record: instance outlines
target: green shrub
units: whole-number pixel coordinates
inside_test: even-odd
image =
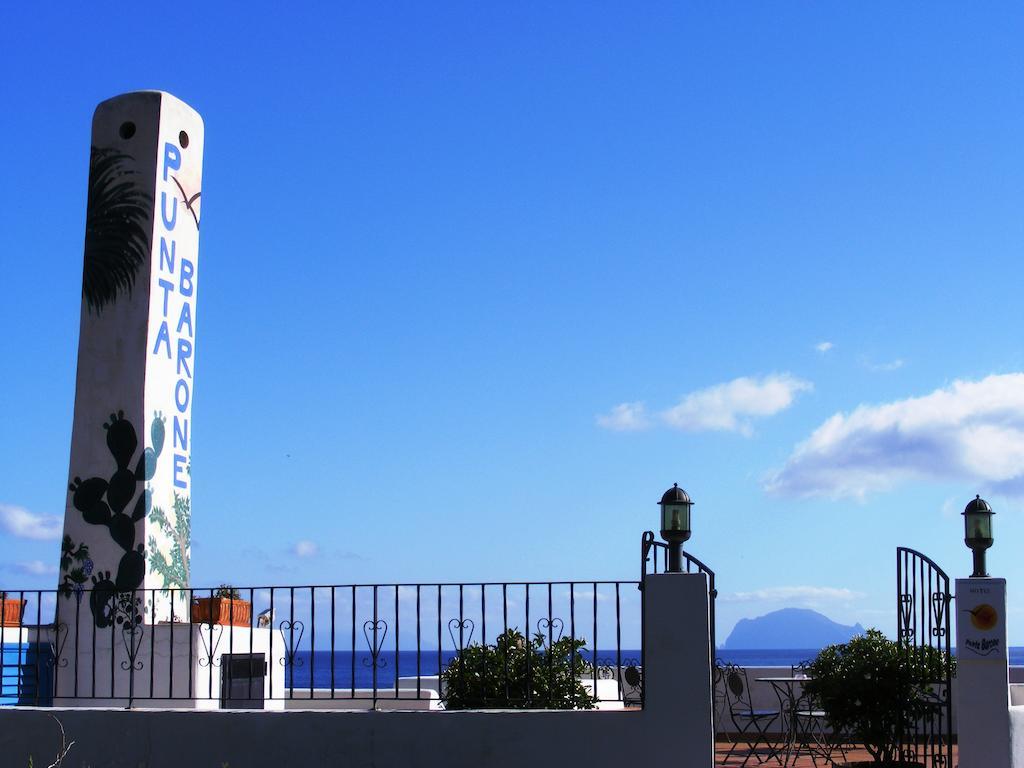
[[[509,629],[498,636],[494,645],[475,644],[466,647],[453,659],[441,674],[442,688],[441,700],[447,710],[499,708],[534,709],[592,709],[596,701],[579,680],[589,667],[581,652],[586,640],[563,637],[546,648],[544,635],[538,632],[530,642],[517,629]]]
[[[834,731],[850,735],[854,741],[862,743],[877,764],[897,765],[900,734],[910,734],[916,721],[933,712],[938,703],[935,684],[945,678],[946,653],[931,647],[901,647],[876,629],[869,629],[865,634],[854,638],[847,643],[830,646],[822,650],[807,669],[812,678],[804,684],[804,691],[820,703]]]

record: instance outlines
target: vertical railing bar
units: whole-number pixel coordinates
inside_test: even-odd
[[[129,611],[130,615],[128,621],[131,631],[128,642],[129,646],[126,651],[128,657],[129,673],[128,709],[132,709],[134,696],[135,668],[135,661],[137,652],[135,650],[135,636],[138,631],[144,609],[136,613],[135,608],[139,599],[137,595],[137,591],[135,587],[131,591],[131,599]],[[143,590],[144,596],[147,590]]]
[[[249,642],[248,659],[249,671],[247,687],[247,692],[248,700],[253,700],[254,658],[254,639],[256,627],[256,617],[254,610],[256,604],[254,598],[254,587],[249,587],[249,603],[250,607],[249,614]]]
[[[39,701],[41,685],[40,654],[40,650],[41,644],[40,640],[41,630],[41,600],[42,592],[36,589],[36,620],[35,624],[36,628],[35,669],[35,682],[34,686],[35,690],[35,705],[39,707]]]
[[[6,631],[7,625],[5,619],[5,612],[3,608],[2,602],[0,602],[0,667],[5,664],[7,651],[6,644]],[[20,657],[20,641],[17,645]],[[20,660],[17,668],[20,676]],[[20,626],[20,615],[17,627]],[[4,671],[0,668],[0,674]],[[6,593],[1,596],[6,597]],[[20,636],[20,629],[19,630],[19,638]]]
[[[151,596],[151,600],[150,643],[150,661],[149,698],[155,698],[154,663],[155,654],[156,634],[155,630],[156,622],[155,618],[156,598],[156,590],[154,589]]]
[[[395,699],[399,699],[399,686],[400,648],[399,644],[400,626],[400,620],[399,616],[400,612],[399,597],[399,585],[395,584],[395,591]]]
[[[190,698],[197,693],[195,686],[196,682],[194,678],[194,644],[194,637],[192,611],[195,599],[194,590],[191,588],[188,589],[189,597],[189,627],[188,650],[189,654],[188,675],[188,685],[187,696]],[[199,633],[203,630],[200,623]]]
[[[615,586],[616,612],[616,635],[617,657],[617,669],[616,676],[619,699],[623,699],[622,674],[621,629],[621,613],[620,590],[620,583],[616,581]]]
[[[331,646],[330,657],[331,700],[335,699],[335,691],[336,679],[335,675],[336,655],[336,588],[333,584],[330,589],[331,599],[331,623],[330,646]]]
[[[208,653],[209,667],[207,700],[212,700],[212,686],[214,662],[213,627],[214,620],[213,617],[213,607],[214,591],[211,587],[209,591],[210,601],[210,613],[208,626],[209,630],[209,638]],[[220,618],[218,607],[218,619]]]
[[[575,582],[570,582],[569,586],[570,616],[570,636],[571,642],[570,673],[572,680],[572,684],[575,685],[576,677],[576,654],[575,607],[575,596],[574,594]]]
[[[530,630],[530,583],[524,583],[525,595],[525,626],[524,633],[526,637],[526,670],[527,684],[525,693],[527,706],[532,702],[533,683],[532,678],[532,638]]]
[[[438,668],[438,686],[440,691],[441,683],[441,677],[443,664],[442,657],[442,587],[439,583],[437,586],[437,630],[438,648],[437,652]]]
[[[487,696],[487,664],[486,603],[486,585],[482,582],[480,586],[481,592],[481,634],[480,638],[482,671],[481,677],[482,699],[486,704]]]
[[[110,671],[111,699],[116,698],[115,681],[116,638],[116,621],[112,621],[111,626],[110,638],[111,640]],[[117,604],[121,593],[116,591],[112,593],[113,597],[113,610],[117,611]]]
[[[275,691],[273,683],[275,663],[276,660],[273,652],[275,632],[275,623],[274,625],[275,614],[274,610],[275,604],[275,588],[270,586],[269,607],[269,648],[268,652],[269,658],[268,662],[269,666],[269,678],[268,683],[271,699],[275,699]]]
[[[174,593],[180,593],[180,589],[172,588],[170,599],[170,623],[168,632],[169,642],[169,655],[168,698],[173,700],[174,696],[173,686],[174,676],[173,672],[174,666],[174,647],[173,643],[174,637],[175,615],[175,602],[181,596]]]
[[[294,699],[295,677],[295,653],[296,653],[294,636],[295,616],[295,600],[294,587],[289,587],[289,641],[285,653],[287,654],[286,665],[288,672],[286,678],[288,686],[288,699]]]
[[[80,630],[81,626],[80,623],[81,595],[76,598],[75,613],[75,643],[74,645],[75,651],[73,685],[73,692],[76,699],[79,694],[79,674]],[[95,656],[93,653],[93,671],[95,664]]]
[[[91,665],[92,681],[91,698],[97,698],[97,639],[98,629],[94,620],[89,620],[92,627],[92,656]]]
[[[373,589],[373,646],[371,650],[372,672],[372,695],[374,708],[376,705],[378,694],[378,683],[377,648],[379,612],[378,597],[379,597],[378,586],[374,584]]]
[[[315,662],[315,642],[316,634],[315,611],[315,586],[310,586],[310,670],[310,679],[309,684],[310,696],[310,700],[314,701]]]
[[[422,680],[421,657],[421,584],[416,584],[416,654],[417,700],[421,699]],[[440,677],[439,679],[439,688],[440,686]]]
[[[353,585],[351,589],[352,622],[351,627],[351,660],[350,697],[355,700],[356,652],[356,633],[357,611],[356,607],[357,593],[357,588]]]
[[[53,685],[52,692],[54,701],[56,700],[60,679],[60,669],[59,660],[57,657],[60,637],[59,624],[59,602],[60,598],[59,591],[54,591],[54,598],[53,635],[54,662],[53,667]]]
[[[548,670],[547,690],[548,694],[547,705],[550,707],[552,703],[552,697],[553,685],[552,687],[554,655],[553,648],[554,643],[553,634],[553,583],[549,581],[547,585],[548,599],[548,617],[547,615],[548,627],[547,664]]]
[[[78,698],[78,677],[80,671],[78,667],[79,651],[81,648],[82,623],[81,625],[82,611],[82,598],[80,594],[75,601],[75,681],[74,683],[75,697]],[[94,670],[96,659],[95,650],[93,651],[92,661]],[[93,689],[95,689],[95,682],[93,682]]]
[[[598,690],[598,666],[599,662],[598,657],[599,652],[598,639],[598,584],[595,580],[592,584],[592,599],[593,627],[594,645],[594,662],[592,671],[593,679],[593,688],[595,697]]]
[[[503,636],[506,643],[505,651],[503,654],[503,680],[505,695],[505,704],[508,705],[510,695],[509,688],[508,665],[508,656],[511,649],[508,645],[508,618],[507,583],[502,583],[503,628]]]
[[[460,662],[458,666],[459,674],[459,687],[461,689],[465,681],[466,667],[463,651],[465,646],[464,633],[465,620],[464,619],[464,585],[460,583],[458,587],[459,601],[459,649],[458,654],[460,658]]]

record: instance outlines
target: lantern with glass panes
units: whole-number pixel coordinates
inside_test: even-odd
[[[691,508],[693,503],[689,495],[675,483],[672,488],[664,493],[660,502],[661,512],[661,535],[668,545],[668,557],[667,572],[682,572],[682,561],[683,543],[691,537]]]
[[[992,520],[994,513],[990,504],[976,495],[975,499],[970,501],[963,512],[965,531],[965,543],[973,552],[973,569],[972,578],[987,577],[986,564],[986,550],[993,545]]]

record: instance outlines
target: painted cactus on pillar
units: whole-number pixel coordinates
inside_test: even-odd
[[[198,114],[181,101],[163,92],[137,92],[116,97],[98,105],[93,119],[86,225],[81,319],[73,434],[59,586],[65,601],[80,601],[89,589],[88,616],[97,627],[128,626],[168,619],[171,608],[168,590],[151,603],[132,590],[188,587],[191,498],[191,414],[195,353],[195,318],[204,126]],[[187,620],[187,606],[183,595],[174,605],[175,617]]]

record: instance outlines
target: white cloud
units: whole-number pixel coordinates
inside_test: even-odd
[[[33,560],[26,562],[18,563],[14,566],[16,570],[24,574],[36,576],[42,576],[55,574],[59,571],[55,564],[48,564],[38,560]]]
[[[767,588],[746,592],[739,592],[724,594],[721,599],[727,602],[753,602],[757,601],[778,602],[824,602],[828,601],[837,602],[843,602],[850,601],[864,597],[863,593],[844,588],[805,586],[784,586]]]
[[[45,540],[60,539],[62,532],[62,518],[53,515],[37,514],[15,505],[0,504],[0,526],[9,533],[17,537],[35,540]]]
[[[958,380],[927,395],[879,405],[861,405],[850,414],[835,413],[796,447],[784,466],[766,481],[768,491],[794,496],[865,497],[868,493],[885,490],[905,481],[920,480],[969,482],[1008,495],[1024,495],[1024,372],[988,376],[980,381]]]
[[[747,435],[752,433],[751,419],[773,415],[790,407],[799,392],[812,390],[812,384],[786,373],[769,375],[759,378],[742,377],[687,394],[682,399],[679,404],[662,412],[660,416],[665,423],[674,428],[687,431],[732,431]]]
[[[869,370],[875,372],[889,372],[897,370],[901,368],[905,365],[905,360],[898,358],[891,361],[882,363],[874,363],[865,359],[863,362],[864,366]]]
[[[834,348],[833,342],[829,341],[823,341],[815,345],[815,349],[820,353],[824,354],[828,352]]]
[[[292,551],[295,556],[302,558],[308,558],[316,556],[319,551],[319,547],[315,542],[308,540],[299,540],[294,546]]]
[[[596,416],[597,424],[603,428],[615,431],[635,431],[647,428],[650,424],[646,414],[645,407],[642,402],[626,402],[613,407],[609,413]]]
[[[941,506],[940,511],[943,518],[948,519],[954,519],[958,516],[962,509],[963,505],[962,499],[958,499],[955,497],[947,497]]]

